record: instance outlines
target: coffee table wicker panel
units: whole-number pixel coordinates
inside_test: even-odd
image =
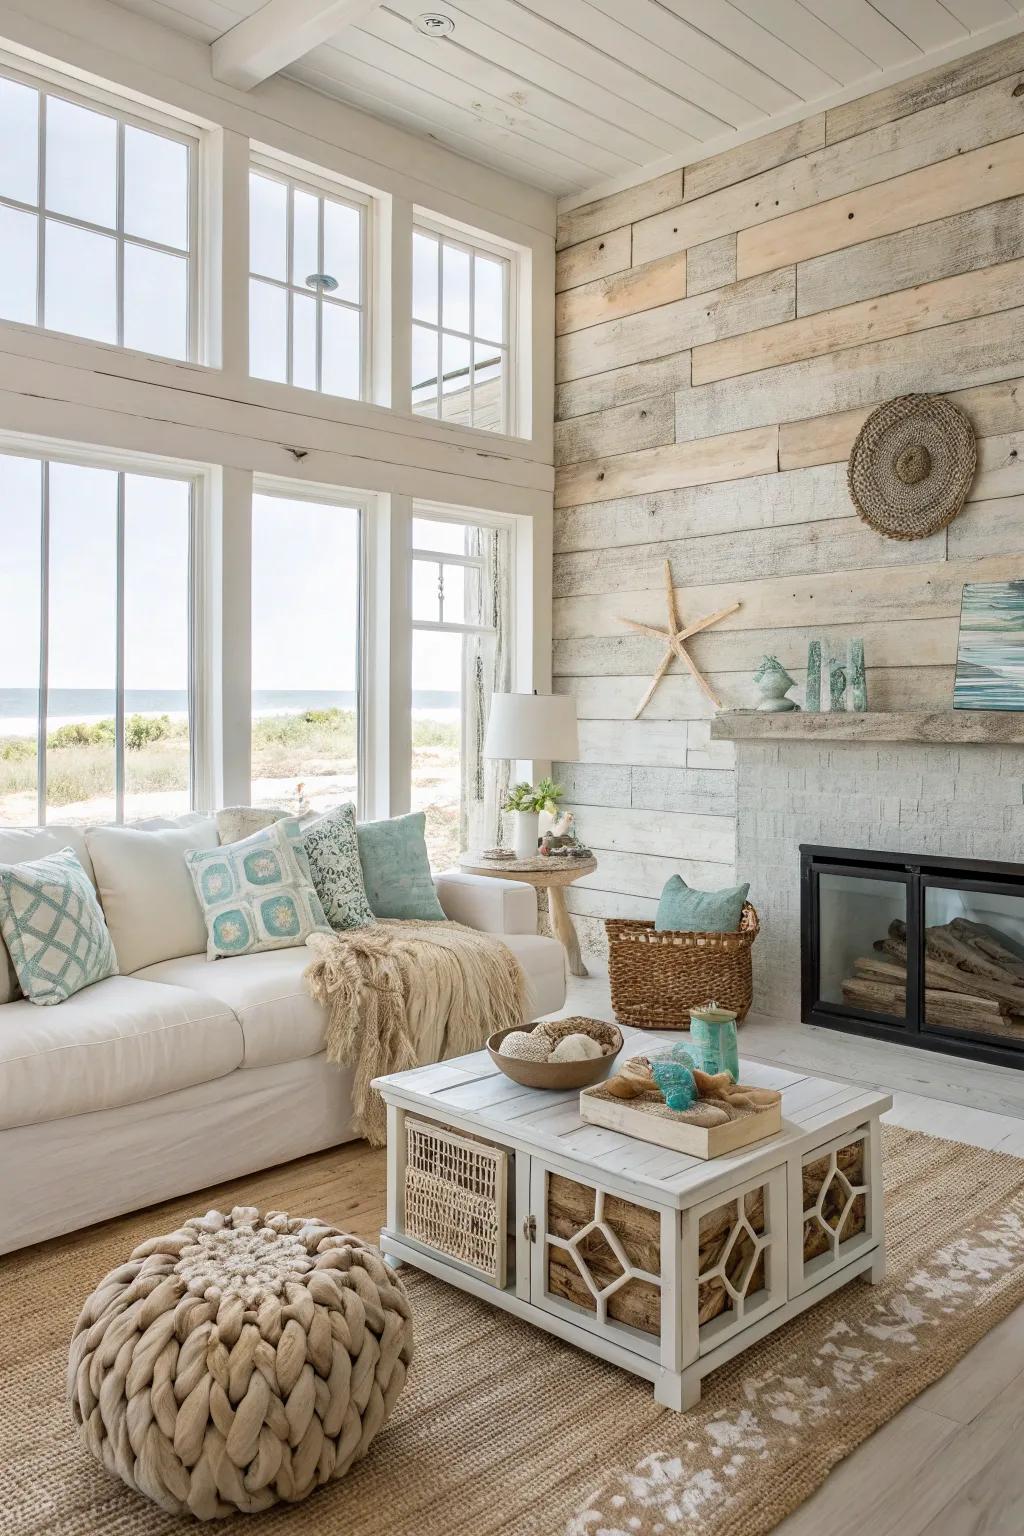
[[[406,1161],[404,1187],[404,1231],[411,1238],[451,1258],[501,1287],[506,1283],[507,1249],[508,1152],[503,1148],[460,1135],[436,1124],[410,1118],[406,1120]]]

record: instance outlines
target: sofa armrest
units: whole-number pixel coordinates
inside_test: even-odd
[[[438,898],[447,918],[483,932],[514,934],[535,934],[537,930],[537,902],[535,890],[525,883],[453,870],[433,876]]]

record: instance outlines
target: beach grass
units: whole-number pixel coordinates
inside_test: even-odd
[[[286,779],[357,771],[356,711],[330,708],[255,718],[252,723],[252,779]],[[112,793],[114,781],[114,723],[113,719],[63,724],[47,736],[47,801],[55,807],[78,804]],[[125,782],[133,793],[186,789],[189,781],[188,723],[166,716],[131,715],[125,721]],[[36,781],[36,743],[31,737],[0,737],[0,797],[35,790]],[[427,719],[412,721],[413,750],[458,754],[459,726]]]

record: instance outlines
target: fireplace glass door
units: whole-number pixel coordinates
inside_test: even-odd
[[[817,868],[817,1004],[838,1011],[878,1017],[890,1025],[905,1026],[912,1015],[908,1010],[908,995],[914,991],[913,978],[908,988],[907,941],[908,903],[908,879],[900,872],[861,873],[853,869],[823,865]]]
[[[922,1028],[929,1034],[981,1036],[1005,1046],[1024,1046],[1024,895],[1020,887],[987,885],[967,880],[955,882],[925,877],[923,917],[924,977]]]

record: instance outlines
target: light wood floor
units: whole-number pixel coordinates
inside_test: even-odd
[[[1024,1306],[984,1339],[952,1372],[908,1406],[835,1470],[824,1487],[778,1529],[778,1536],[966,1536],[1024,1536]],[[742,1028],[741,1053],[747,1057],[885,1089],[894,1095],[893,1123],[1024,1157],[1024,1072],[974,1064],[805,1026],[750,1018]],[[357,1143],[202,1193],[209,1206],[249,1202],[257,1195],[264,1208],[315,1211],[330,1221],[374,1242],[384,1218],[384,1154]],[[606,977],[571,981],[566,1012],[612,1018]]]

